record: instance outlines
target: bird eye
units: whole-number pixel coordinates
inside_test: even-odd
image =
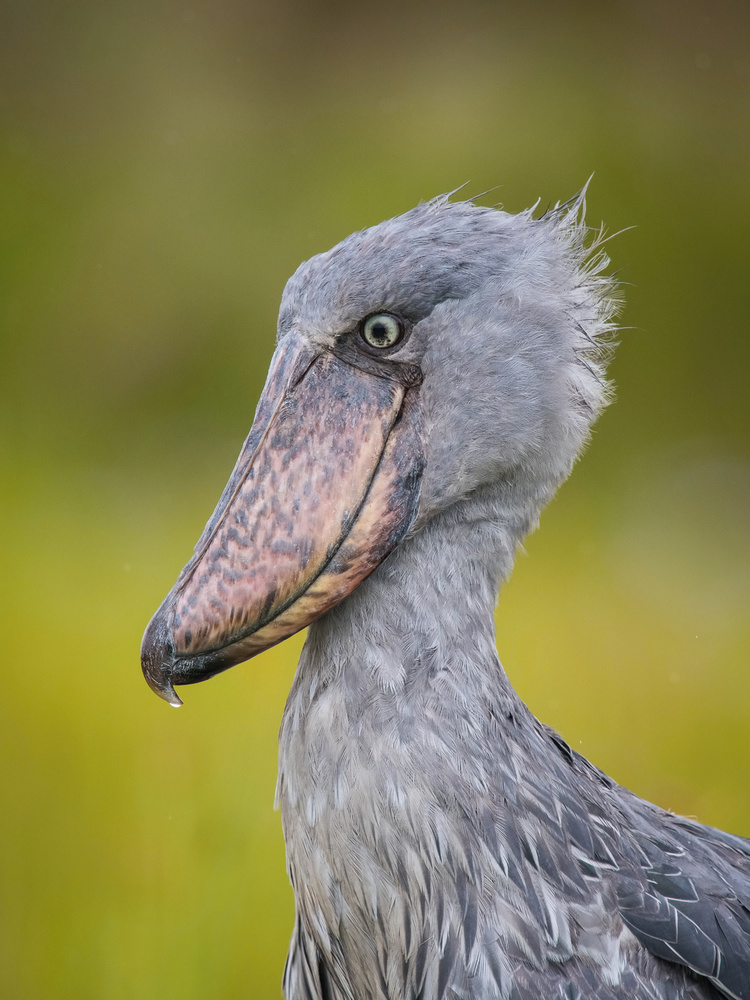
[[[404,323],[393,315],[386,313],[370,315],[363,322],[361,326],[361,336],[369,346],[378,349],[390,348],[399,343],[404,334]]]

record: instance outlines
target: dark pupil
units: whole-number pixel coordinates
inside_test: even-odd
[[[388,340],[388,327],[382,322],[377,322],[372,325],[371,330],[371,334],[374,339],[382,343]]]

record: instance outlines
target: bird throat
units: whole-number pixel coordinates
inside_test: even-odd
[[[328,986],[333,997],[391,997],[381,984],[390,966],[403,987],[403,955],[415,997],[426,974],[415,940],[430,941],[432,968],[440,967],[438,951],[447,946],[448,937],[466,935],[466,888],[481,854],[467,855],[473,836],[467,816],[490,790],[494,802],[516,797],[511,787],[524,767],[525,745],[517,740],[518,723],[531,715],[512,689],[496,653],[493,611],[500,578],[507,575],[514,545],[503,531],[478,524],[440,524],[440,518],[405,542],[349,599],[311,626],[281,725],[278,800],[281,806],[290,875],[295,889],[298,923],[288,969],[294,975],[295,949],[313,947],[332,978]],[[438,885],[441,899],[425,905]],[[497,752],[504,747],[507,761],[498,765]],[[369,944],[377,940],[381,954],[374,954]]]

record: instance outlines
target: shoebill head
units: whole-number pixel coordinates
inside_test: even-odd
[[[251,429],[230,480],[187,565],[146,629],[142,649],[143,674],[154,691],[174,705],[180,704],[173,685],[200,681],[247,659],[301,629],[345,598],[404,538],[441,513],[481,493],[516,502],[526,531],[570,470],[608,396],[603,372],[613,312],[612,283],[600,274],[607,262],[596,238],[587,244],[582,197],[535,220],[530,211],[515,215],[441,197],[349,238],[301,265],[286,286],[281,302],[276,350]]]

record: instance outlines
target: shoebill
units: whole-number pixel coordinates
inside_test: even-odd
[[[174,687],[207,679],[310,626],[281,726],[278,793],[297,915],[283,981],[286,1000],[748,1000],[750,996],[750,842],[664,811],[621,788],[533,716],[514,691],[496,655],[493,608],[519,545],[575,462],[609,396],[604,369],[613,330],[614,293],[600,241],[584,227],[582,198],[535,219],[441,197],[349,238],[298,267],[282,295],[276,351],[248,438],[226,488],[191,558],[146,630],[142,652],[144,676],[156,694],[179,706]]]

